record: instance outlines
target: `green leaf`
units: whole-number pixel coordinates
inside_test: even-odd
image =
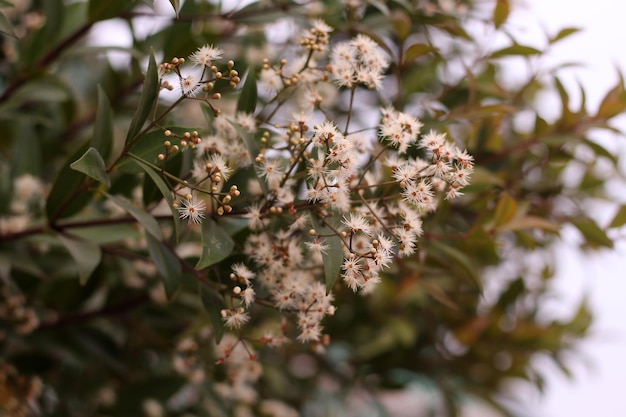
[[[16,39],[18,38],[16,34],[13,29],[13,27],[4,13],[0,12],[0,33],[7,35]]]
[[[614,216],[608,227],[611,228],[618,228],[624,226],[626,223],[626,205],[621,205]]]
[[[328,247],[327,251],[322,255],[324,266],[324,274],[327,293],[330,293],[336,281],[340,274],[342,265],[344,260],[343,243],[341,237],[337,236],[330,227],[323,225],[322,223],[315,213],[311,212],[311,218],[312,224],[317,234],[328,236],[323,238],[324,242]]]
[[[237,123],[233,121],[229,120],[231,124],[237,131],[241,137],[245,144],[251,157],[254,159],[259,153],[259,147],[254,138],[249,132],[244,129]],[[269,195],[269,190],[266,181],[260,178],[257,170],[255,168],[254,173],[265,195]]]
[[[182,266],[177,256],[157,238],[149,234],[146,235],[147,240],[148,250],[152,259],[154,262],[164,285],[166,293],[168,299],[171,299],[179,286],[182,276]]]
[[[508,0],[497,0],[494,10],[493,15],[493,21],[496,28],[501,27],[503,23],[507,20],[510,12],[510,5]]]
[[[160,227],[157,221],[154,217],[144,210],[135,206],[125,199],[114,196],[105,192],[103,193],[111,200],[124,209],[140,223],[145,228],[148,235],[151,235],[157,239],[162,240],[162,235]]]
[[[492,59],[510,56],[526,56],[539,55],[543,52],[533,47],[516,44],[493,52],[490,56]]]
[[[76,263],[77,268],[81,285],[85,284],[90,276],[100,263],[102,255],[99,245],[93,242],[72,236],[60,234],[59,233],[58,238],[69,252]]]
[[[588,244],[595,246],[599,246],[611,248],[613,247],[613,242],[607,235],[604,230],[601,229],[595,221],[587,217],[579,217],[571,220],[572,224],[580,231]]]
[[[149,165],[142,160],[138,159],[134,161],[144,170],[144,171],[152,180],[163,196],[171,209],[173,215],[174,229],[174,233],[177,239],[178,238],[180,226],[180,219],[178,211],[174,206],[174,199],[172,193],[169,186],[165,182],[161,176]]]
[[[180,0],[169,0],[176,14],[177,19],[179,17],[180,5]]]
[[[617,85],[608,92],[603,99],[597,111],[596,118],[603,119],[609,119],[623,112],[626,108],[626,102],[623,76],[618,72],[619,78]]]
[[[140,167],[135,163],[137,158],[145,161],[149,163],[157,163],[157,155],[165,151],[164,140],[170,141],[172,145],[180,145],[180,139],[172,136],[166,138],[161,130],[153,130],[145,135],[142,139],[131,146],[129,150],[135,157],[124,156],[116,166],[116,171],[131,174],[136,174],[142,171]],[[191,129],[178,127],[168,127],[168,129],[177,134],[181,135],[186,131]],[[180,158],[183,152],[178,152],[172,156],[168,157],[168,162],[175,158]]]
[[[549,43],[552,44],[564,39],[568,37],[581,31],[581,29],[579,28],[570,27],[568,28],[564,28],[559,31],[555,36],[549,39]]]
[[[102,158],[106,160],[109,156],[113,143],[113,114],[110,102],[103,88],[99,84],[97,87],[98,94],[97,99],[97,110],[94,125],[94,131],[92,141],[92,145],[102,156]]]
[[[216,344],[219,343],[225,332],[224,323],[222,319],[221,312],[226,307],[223,298],[213,289],[200,281],[199,286],[199,293],[202,306],[212,325]]]
[[[89,144],[86,143],[71,155],[63,165],[53,185],[46,202],[46,214],[49,221],[53,223],[58,219],[68,217],[78,212],[88,204],[93,194],[93,190],[83,189],[85,181],[88,177],[82,173],[70,168],[70,164],[75,161],[88,150]]]
[[[453,247],[441,242],[433,241],[430,244],[431,254],[435,255],[441,265],[448,266],[453,265],[459,267],[469,281],[482,291],[482,282],[479,277],[476,268],[465,253]]]
[[[516,200],[511,197],[508,193],[504,192],[498,202],[495,210],[493,222],[495,227],[497,227],[507,223],[517,214],[518,205]]]
[[[404,41],[408,37],[411,32],[411,21],[408,15],[400,9],[395,9],[391,17],[390,18],[390,22],[397,36],[400,41]]]
[[[137,140],[136,136],[141,130],[156,102],[158,98],[159,79],[158,78],[158,70],[153,50],[151,50],[148,68],[144,81],[142,94],[136,111],[131,122],[125,141],[126,145],[130,144]]]
[[[237,111],[248,113],[254,113],[256,108],[257,100],[257,91],[256,74],[254,68],[250,67],[240,94],[237,104]]]
[[[416,43],[409,46],[405,52],[404,57],[404,62],[409,63],[420,57],[432,52],[437,52],[436,48],[430,45],[421,43]]]
[[[117,17],[118,17],[120,13],[133,4],[127,0],[90,0],[88,7],[88,18],[90,22],[95,22]]]
[[[104,184],[108,187],[110,187],[110,180],[106,171],[106,167],[103,158],[95,148],[90,147],[85,154],[82,155],[81,158],[70,164],[70,167],[75,170],[81,172],[94,179]]]
[[[208,218],[202,221],[202,231],[201,235],[202,247],[202,251],[201,256],[195,267],[197,269],[204,269],[224,259],[230,255],[234,247],[234,241],[228,233],[211,218]]]
[[[512,219],[506,223],[499,226],[497,229],[500,232],[524,230],[525,229],[539,229],[553,233],[559,233],[559,226],[544,218],[535,216],[521,216]]]
[[[43,2],[44,14],[46,16],[44,29],[46,34],[50,40],[54,40],[59,39],[59,35],[63,26],[65,7],[63,0],[48,0]]]

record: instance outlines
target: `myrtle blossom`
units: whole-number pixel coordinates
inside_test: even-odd
[[[200,224],[205,217],[205,213],[206,205],[204,201],[195,197],[195,196],[188,195],[182,202],[182,207],[178,207],[179,214],[181,219],[187,219],[189,224]]]
[[[215,47],[211,45],[204,45],[196,50],[189,58],[195,65],[200,66],[210,67],[213,65],[213,61],[221,58],[224,52],[222,49]]]
[[[372,39],[365,35],[360,34],[351,40],[339,43],[333,46],[330,59],[330,64],[332,68],[334,81],[338,86],[352,88],[355,83],[365,84],[368,88],[380,89],[383,74],[388,65],[387,60],[382,51]]]

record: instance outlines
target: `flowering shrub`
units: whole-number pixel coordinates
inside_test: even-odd
[[[552,125],[537,115],[533,132],[518,128],[513,121],[518,112],[532,111],[532,92],[540,88],[539,73],[518,90],[499,83],[497,62],[501,57],[540,55],[541,51],[517,44],[477,57],[460,81],[447,78],[474,51],[464,20],[479,21],[486,11],[471,4],[454,6],[444,2],[256,2],[230,10],[203,1],[169,2],[178,16],[162,28],[143,35],[133,27],[157,19],[159,13],[130,1],[54,2],[0,20],[7,66],[3,67],[0,121],[8,134],[0,165],[4,176],[0,189],[0,351],[0,410],[9,415],[283,416],[364,413],[360,406],[387,408],[385,390],[430,379],[446,400],[431,407],[453,413],[463,395],[475,395],[492,404],[502,381],[514,375],[542,384],[530,361],[537,351],[548,351],[556,362],[572,336],[583,336],[590,322],[584,303],[573,320],[546,324],[537,319],[538,303],[546,298],[552,261],[533,269],[523,260],[538,248],[549,247],[563,225],[573,224],[593,247],[613,244],[593,218],[561,209],[556,200],[580,204],[605,182],[569,187],[561,174],[566,165],[552,159],[554,153],[564,152],[575,163],[574,145],[618,164],[608,151],[584,136],[592,126],[603,127],[624,107],[623,97],[611,92],[592,119],[582,107],[575,118],[558,78],[554,79],[564,104],[563,117]],[[106,48],[73,45],[96,26],[118,17],[131,23],[130,67],[96,56]],[[483,296],[491,268],[506,263],[515,276],[501,276],[498,288]],[[490,13],[494,32],[506,23],[509,2],[499,0]],[[438,36],[459,47],[461,55],[437,42]],[[619,211],[610,227],[626,223]],[[569,30],[550,39],[551,44],[574,32]]]

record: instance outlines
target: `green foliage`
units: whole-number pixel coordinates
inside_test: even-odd
[[[329,414],[342,415],[366,390],[372,393],[369,409],[386,414],[378,399],[384,391],[415,386],[438,393],[445,403],[439,415],[458,415],[465,399],[478,399],[505,416],[513,412],[499,401],[509,379],[522,379],[543,391],[546,378],[534,359],[543,354],[566,374],[572,373],[565,358],[589,332],[593,314],[583,301],[568,320],[546,316],[542,306],[551,300],[555,261],[549,255],[563,228],[578,230],[582,251],[614,248],[613,232],[626,224],[626,206],[620,200],[607,227],[588,213],[595,199],[607,199],[607,181],[619,170],[619,158],[591,137],[594,129],[615,130],[610,121],[626,110],[623,77],[604,97],[597,109],[589,110],[585,100],[575,109],[557,70],[531,74],[522,85],[507,85],[505,59],[541,60],[545,52],[507,34],[513,1],[461,2],[445,11],[435,2],[369,1],[352,8],[337,0],[325,0],[319,10],[297,1],[258,1],[226,12],[218,2],[170,0],[171,20],[148,35],[138,30],[136,16],[150,14],[140,1],[123,0],[76,2],[58,0],[33,3],[28,11],[46,17],[44,24],[31,26],[9,6],[0,13],[4,60],[0,70],[0,178],[0,307],[0,334],[0,392],[18,400],[15,411],[0,397],[0,415],[29,411],[21,404],[36,404],[44,416],[137,416],[159,402],[171,416],[233,415],[236,406],[227,399],[229,377],[263,368],[262,380],[242,382],[239,388],[258,397],[249,411],[264,416],[262,400],[277,399],[304,413],[320,406]],[[380,135],[371,121],[387,103],[421,118],[423,132],[438,130],[473,156],[476,166],[462,197],[437,200],[437,209],[420,216],[422,230],[415,255],[393,257],[371,295],[354,294],[340,281],[345,253],[364,243],[344,230],[341,213],[306,196],[307,160],[332,149],[330,141],[318,149],[298,148],[317,126],[291,122],[306,94],[293,97],[308,68],[330,77],[330,67],[311,50],[301,73],[292,69],[290,48],[302,47],[291,32],[284,43],[276,44],[263,28],[286,19],[308,29],[310,17],[318,17],[334,28],[328,49],[359,34],[369,35],[390,59],[382,90],[326,84],[334,93],[316,91],[314,110],[348,133]],[[299,311],[294,307],[276,308],[272,294],[260,289],[249,307],[241,294],[257,282],[278,279],[270,269],[251,277],[237,276],[236,267],[255,269],[264,242],[249,239],[260,229],[272,236],[268,254],[286,265],[316,237],[324,247],[317,282],[335,297],[336,312],[323,320],[325,338],[309,345],[297,341],[273,350],[297,330]],[[362,156],[373,177],[349,178],[356,186],[349,198],[371,206],[401,195],[406,186],[395,180],[380,156],[390,140],[381,138]],[[220,47],[224,55],[186,95],[177,84],[184,79],[176,60],[206,45]],[[86,40],[95,23],[114,18],[125,20],[132,34],[132,49],[94,48]],[[487,52],[467,25],[480,25],[509,37],[511,43]],[[535,110],[537,95],[549,91],[559,98],[562,111],[550,122]],[[286,154],[287,176],[277,188],[263,171],[264,161]],[[307,227],[290,232],[300,240],[295,248],[284,244],[286,228],[309,216]],[[193,203],[206,216],[181,223],[182,202]],[[239,140],[238,155],[218,173],[219,155]],[[580,31],[573,27],[545,36],[550,47]],[[275,95],[267,94],[263,86],[269,71],[281,75]],[[246,324],[225,329],[224,323],[242,308]],[[123,65],[109,63],[107,51],[125,52]],[[410,147],[410,158],[427,158],[424,147]],[[199,166],[189,154],[198,147],[207,156]],[[251,205],[259,208],[258,226],[252,227]],[[407,214],[380,211],[378,221]],[[277,53],[277,62],[257,57],[269,50]],[[215,140],[217,129],[230,132],[229,140]],[[332,380],[338,388],[330,393],[320,381]],[[533,116],[525,126],[517,122],[520,114]],[[463,77],[441,77],[464,67]],[[452,47],[442,52],[438,38]],[[375,176],[390,180],[378,187]],[[156,55],[171,67],[157,65]],[[570,179],[572,169],[584,174]],[[310,271],[293,270],[295,277]]]

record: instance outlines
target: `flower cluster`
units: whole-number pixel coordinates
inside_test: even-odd
[[[356,85],[379,88],[388,64],[383,52],[373,40],[363,35],[329,46],[331,27],[315,21],[313,27],[302,35],[299,57],[290,62],[283,59],[276,67],[266,60],[259,76],[270,96],[258,115],[240,113],[213,118],[211,128],[201,136],[196,131],[179,135],[166,131],[166,135],[180,137],[184,148],[194,149],[194,161],[190,179],[181,182],[173,190],[181,199],[177,207],[180,217],[192,224],[199,224],[208,216],[230,216],[245,219],[250,230],[241,251],[247,261],[232,264],[227,306],[220,312],[225,326],[235,332],[243,332],[253,316],[252,308],[258,302],[274,307],[297,329],[293,337],[287,326],[279,340],[294,338],[301,342],[325,343],[322,319],[334,314],[333,296],[324,283],[324,264],[339,256],[337,273],[348,288],[366,294],[373,291],[394,258],[412,255],[416,250],[424,216],[436,210],[440,195],[450,199],[461,194],[460,190],[467,184],[474,164],[471,157],[434,130],[422,136],[423,123],[416,117],[388,106],[381,108],[379,124],[349,131],[349,117],[342,130],[340,122],[317,110],[325,102],[320,92],[330,86],[340,92],[343,86],[349,88],[354,96]],[[189,60],[218,74],[212,61],[221,57],[223,51],[210,47],[202,47]],[[275,103],[274,98],[290,92],[300,111],[290,114],[280,110],[288,100]],[[278,124],[265,116],[266,111],[272,117],[281,117],[286,121]],[[182,80],[179,65],[172,67]],[[265,342],[278,340],[273,336],[266,336]],[[167,153],[160,160],[167,163]]]

